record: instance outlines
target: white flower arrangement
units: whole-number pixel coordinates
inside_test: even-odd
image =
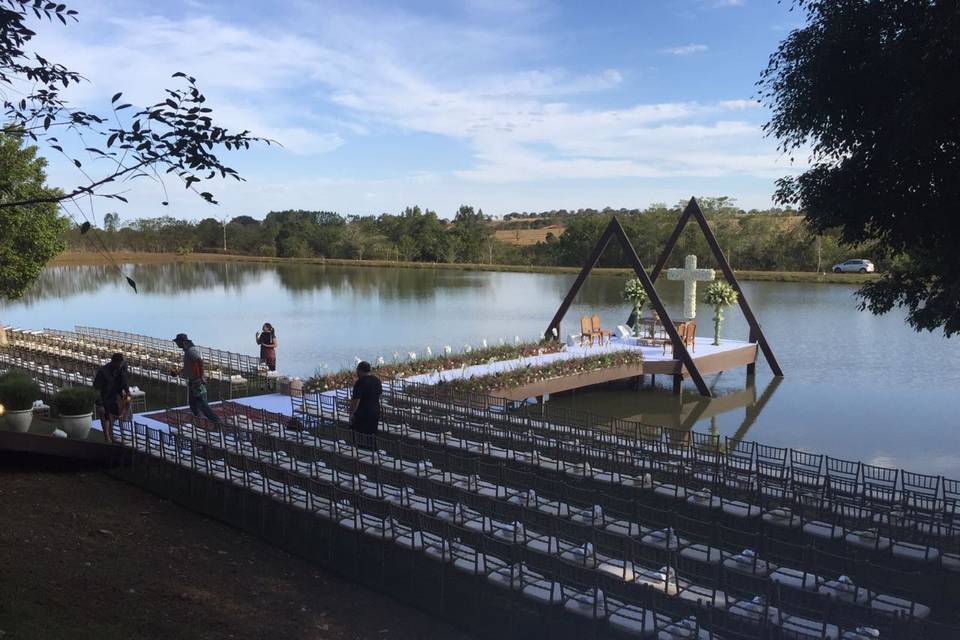
[[[378,366],[382,367],[383,366],[385,365],[385,361],[383,357],[384,356],[378,356],[377,361]]]
[[[414,361],[417,359],[417,355],[416,352],[409,352],[408,355],[409,360]]]
[[[430,346],[428,345],[426,348],[426,353],[428,357],[432,357],[432,350]]]
[[[488,344],[486,339],[483,339],[482,342],[482,347],[483,349],[487,349],[488,348]]]
[[[451,346],[449,345],[445,345],[443,349],[444,353],[447,357],[451,355],[453,350]]]
[[[629,279],[625,282],[622,294],[623,300],[633,306],[634,324],[634,333],[637,338],[641,337],[639,321],[644,304],[648,301],[648,295],[639,278],[634,277]]]
[[[720,327],[723,319],[723,308],[735,304],[738,300],[738,293],[732,286],[725,282],[717,280],[710,283],[707,287],[703,298],[705,303],[713,306],[715,311],[714,320],[714,338],[713,345],[718,346],[719,344]]]

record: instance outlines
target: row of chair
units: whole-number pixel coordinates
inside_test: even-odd
[[[787,456],[787,450],[769,451],[769,447],[756,444],[754,461],[743,455],[745,443],[738,443],[738,453],[721,457],[715,449],[694,445],[692,458],[669,448],[651,448],[641,457],[537,437],[526,432],[494,430],[449,416],[425,417],[417,413],[386,411],[384,428],[402,434],[410,423],[429,430],[414,435],[427,440],[430,432],[442,435],[436,439],[450,445],[529,462],[534,455],[539,466],[637,487],[653,487],[655,494],[749,518],[774,510],[785,526],[795,527],[819,539],[847,539],[857,549],[873,544],[921,561],[938,559],[937,546],[956,551],[960,530],[941,510],[945,502],[904,488],[896,492],[868,481],[855,486],[832,474],[816,485],[808,484],[799,467],[790,467],[789,475],[766,461]],[[482,438],[478,441],[456,439],[479,430]],[[871,537],[869,531],[883,525],[886,534]],[[903,482],[910,486],[916,474],[905,474]],[[338,422],[328,415],[327,426]],[[804,452],[792,452],[795,460]],[[896,498],[908,496],[906,504]],[[944,558],[953,565],[952,554]],[[859,532],[868,533],[862,540]]]
[[[241,443],[247,457],[268,461],[291,469],[320,475],[329,481],[360,489],[363,483],[354,486],[354,479],[365,475],[375,487],[381,474],[385,477],[384,486],[399,486],[404,478],[402,471],[413,477],[452,486],[461,493],[447,494],[447,504],[452,505],[468,504],[466,497],[473,493],[485,494],[489,498],[499,498],[514,506],[510,512],[498,510],[504,522],[522,521],[519,510],[552,517],[551,521],[541,524],[541,531],[550,531],[553,524],[574,521],[573,529],[589,526],[596,530],[586,541],[593,545],[600,538],[607,540],[620,533],[631,540],[632,547],[658,549],[668,554],[680,553],[692,562],[700,561],[718,568],[725,563],[739,568],[735,546],[729,551],[703,544],[709,535],[686,540],[669,526],[677,521],[669,511],[643,508],[641,518],[636,512],[630,513],[631,503],[606,496],[601,500],[606,510],[594,501],[596,494],[575,490],[580,499],[578,504],[551,499],[544,491],[530,492],[521,488],[534,486],[536,480],[523,472],[507,473],[509,484],[492,484],[486,478],[494,477],[490,472],[484,478],[441,470],[425,461],[423,448],[413,450],[413,456],[399,459],[376,452],[369,454],[368,469],[364,475],[355,463],[344,466],[357,451],[345,442],[327,441],[328,456],[315,456],[306,465],[283,451],[259,450],[248,442]],[[774,568],[768,562],[763,564],[772,580],[789,584],[804,575],[802,583],[812,585],[814,591],[829,581],[821,578],[809,569]],[[728,530],[724,537],[728,543],[739,542],[759,551],[762,538]],[[902,611],[913,611],[906,599],[884,596],[875,601],[878,607],[897,601]],[[212,437],[208,432],[184,425],[185,432],[204,439]],[[474,514],[481,529],[486,530],[493,526],[489,519]],[[904,577],[913,575],[903,571],[887,582],[903,582]],[[566,491],[554,491],[564,495],[574,495],[575,487],[568,487]],[[695,524],[703,522],[689,517],[686,522]],[[648,549],[649,558],[655,561],[655,554]],[[684,529],[693,533],[694,528],[685,524]],[[217,431],[218,445],[224,435]],[[754,570],[760,560],[755,554]],[[461,463],[460,468],[466,470],[469,466]],[[322,461],[322,468],[312,466]],[[619,509],[609,508],[615,503]],[[544,545],[542,535],[537,538]]]
[[[242,472],[245,482],[251,483],[252,486],[259,487],[259,491],[275,494],[286,500],[290,500],[292,495],[306,495],[304,494],[296,494],[295,483],[290,482],[290,476],[287,476],[287,482],[285,483],[277,480],[284,478],[283,474],[293,473],[286,470],[275,470],[271,472],[267,466],[260,466],[262,463],[251,461],[249,458],[241,457],[239,463],[243,468]],[[327,486],[334,487],[341,487],[342,490],[345,484],[348,491],[359,492],[357,499],[360,502],[366,503],[368,507],[373,504],[380,504],[381,509],[371,507],[369,510],[375,515],[359,515],[355,512],[351,513],[347,509],[347,516],[338,519],[343,523],[345,519],[349,519],[357,526],[368,529],[372,527],[382,533],[389,529],[391,537],[393,533],[392,523],[388,528],[384,523],[387,521],[382,517],[378,519],[375,514],[380,513],[381,515],[385,513],[382,509],[390,506],[382,497],[378,496],[376,492],[369,491],[369,485],[367,491],[363,490],[362,485],[331,482]],[[474,534],[465,534],[463,531],[465,525],[463,520],[458,524],[452,514],[449,518],[440,518],[441,524],[434,527],[427,527],[428,531],[437,531],[438,528],[457,531],[459,535],[454,538],[462,542],[464,536],[476,534],[478,535],[493,536],[503,542],[503,536],[497,537],[489,531],[485,531],[481,528],[479,532],[475,529],[466,528]],[[486,555],[478,556],[476,546],[462,545],[459,548],[461,553],[455,554],[451,548],[445,551],[450,554],[449,561],[454,562],[454,555],[458,555],[459,561],[461,565],[467,563],[472,559],[475,568],[481,561],[485,568],[487,562]],[[344,498],[337,498],[336,494],[328,494],[326,505],[327,504],[345,505]],[[571,553],[578,549],[582,548],[582,544],[573,543],[566,545],[567,551]],[[626,567],[635,565],[626,563],[622,559],[612,566]],[[435,547],[435,552],[438,552],[441,556],[445,553],[442,543],[439,547]],[[181,451],[183,443],[181,442],[178,449],[177,443],[173,445],[174,451]],[[573,564],[580,568],[589,568],[584,564],[574,562]],[[457,509],[448,505],[448,513],[453,513]],[[426,514],[426,517],[439,517],[435,511],[434,514]],[[227,468],[236,468],[229,465],[224,466],[224,474]],[[348,499],[345,500],[352,505],[357,504],[357,501],[352,502]],[[665,587],[665,593],[670,591],[672,587]],[[273,483],[269,482],[271,474],[273,477]],[[293,492],[291,492],[290,486],[294,486]],[[410,534],[411,539],[417,537]],[[421,520],[424,515],[421,511]],[[280,488],[284,486],[288,487],[286,489]],[[338,511],[338,515],[344,514]],[[615,558],[619,556],[611,556],[611,558]],[[376,503],[377,499],[382,502]],[[578,606],[576,605],[569,605],[572,607]],[[162,447],[160,451],[165,451]],[[557,557],[562,559],[562,555]],[[478,560],[481,556],[483,560]],[[611,613],[607,618],[614,614]],[[473,550],[469,552],[468,548]],[[421,536],[424,534],[420,531]],[[198,468],[202,468],[201,464]],[[402,503],[394,501],[398,504]],[[560,543],[555,543],[559,546]]]

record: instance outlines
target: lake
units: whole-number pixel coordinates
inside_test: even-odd
[[[113,268],[94,266],[49,267],[23,301],[0,305],[0,322],[23,327],[71,329],[74,325],[101,326],[163,337],[186,331],[197,343],[255,355],[254,333],[267,320],[277,328],[279,370],[292,375],[309,376],[321,365],[333,369],[352,365],[355,357],[373,360],[451,347],[536,338],[546,327],[575,276],[571,274],[540,274],[238,263],[125,264],[123,268],[140,286],[136,295]],[[550,400],[555,403],[613,416],[739,435],[768,444],[797,447],[870,462],[960,478],[960,340],[910,330],[899,311],[878,317],[858,311],[853,286],[831,284],[745,282],[743,288],[787,377],[775,381],[761,358],[754,385],[747,385],[743,371],[706,376],[718,398],[701,402],[688,381],[681,399],[664,389],[587,391]],[[579,315],[599,313],[609,328],[624,321],[629,310],[619,297],[624,277],[592,274],[562,325],[568,334],[576,331]],[[722,336],[745,340],[749,330],[737,307],[727,310]],[[672,314],[680,315],[680,284],[661,280],[657,285]],[[699,305],[699,335],[712,334],[712,309]]]

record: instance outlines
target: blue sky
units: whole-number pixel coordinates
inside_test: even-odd
[[[102,109],[115,90],[137,105],[155,102],[175,70],[194,74],[221,122],[278,140],[282,145],[230,156],[230,162],[248,181],[209,185],[222,204],[214,208],[171,184],[171,206],[162,208],[163,193],[147,182],[129,187],[130,204],[98,203],[96,216],[115,208],[123,218],[167,214],[183,217],[263,215],[270,210],[292,208],[337,210],[342,213],[375,214],[418,204],[450,217],[460,203],[473,204],[492,214],[588,206],[638,207],[700,195],[730,195],[746,208],[769,206],[775,178],[804,168],[782,156],[760,130],[768,115],[756,101],[756,83],[770,53],[801,17],[774,0],[640,0],[617,2],[550,2],[538,0],[457,0],[410,3],[176,0],[160,2],[124,1],[83,2],[79,25],[44,27],[36,40],[38,51],[83,73],[91,81],[67,95],[76,106]],[[53,160],[50,182],[66,187],[83,181],[67,163]]]

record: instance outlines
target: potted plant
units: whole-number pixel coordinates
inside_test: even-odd
[[[58,413],[62,428],[72,439],[86,439],[92,425],[92,417],[96,396],[95,390],[90,387],[77,386],[64,388],[54,394],[51,403]]]
[[[648,299],[648,295],[641,282],[637,277],[626,280],[622,294],[623,300],[629,303],[633,306],[634,327],[634,334],[637,338],[641,338],[640,331],[641,331],[640,320],[642,308]]]
[[[0,376],[0,405],[6,416],[6,423],[10,431],[27,432],[32,424],[34,402],[41,398],[41,390],[38,384],[25,372],[14,370]]]
[[[736,290],[726,282],[720,281],[714,281],[707,286],[704,298],[705,303],[714,307],[715,312],[714,319],[714,326],[715,332],[713,344],[718,347],[719,343],[720,328],[723,318],[723,308],[732,305],[738,301],[738,295]]]

